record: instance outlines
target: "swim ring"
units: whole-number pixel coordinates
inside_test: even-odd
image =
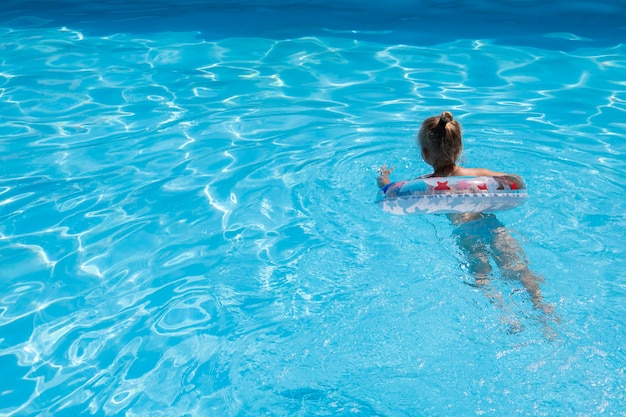
[[[513,175],[502,176],[458,177],[429,177],[397,182],[388,184],[379,191],[376,202],[384,211],[398,215],[415,214],[461,213],[474,212],[492,212],[513,209],[523,203],[528,197],[527,190],[524,182],[520,177]]]

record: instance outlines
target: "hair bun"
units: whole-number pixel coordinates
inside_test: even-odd
[[[440,118],[439,123],[445,126],[448,123],[453,121],[454,119],[452,113],[448,111],[444,111],[440,116]]]

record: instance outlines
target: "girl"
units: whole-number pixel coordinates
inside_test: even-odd
[[[510,235],[505,227],[493,214],[481,213],[464,213],[460,214],[448,214],[449,218],[456,227],[455,233],[460,247],[466,255],[469,266],[477,285],[486,286],[493,271],[489,260],[490,256],[505,277],[519,280],[527,291],[535,307],[546,313],[552,312],[552,307],[544,303],[539,285],[541,278],[537,276],[528,268],[524,253],[516,240]],[[500,176],[506,174],[482,168],[466,168],[456,165],[462,151],[462,136],[461,127],[450,112],[446,111],[439,116],[429,117],[423,122],[417,138],[417,143],[420,149],[423,160],[433,168],[434,172],[426,177],[471,176]],[[389,176],[394,169],[382,165],[378,179],[378,186],[386,192],[391,183]],[[501,302],[501,297],[495,297]]]

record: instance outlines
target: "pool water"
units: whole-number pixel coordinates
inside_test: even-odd
[[[332,4],[285,2],[275,4],[176,2],[10,2],[0,16],[0,414],[10,416],[140,415],[145,416],[468,416],[626,416],[626,244],[626,84],[625,7],[619,2],[586,3],[490,2],[393,2],[385,7],[346,1]],[[415,135],[423,119],[449,109],[464,126],[464,164],[521,174],[531,196],[520,208],[496,214],[519,245],[553,313],[535,309],[522,285],[496,269],[487,287],[477,286],[454,235],[455,227],[443,216],[393,216],[375,206],[377,169],[384,164],[395,166],[394,180],[430,173],[416,149]],[[432,22],[452,10],[474,19],[447,31]],[[548,11],[564,17],[549,27]]]

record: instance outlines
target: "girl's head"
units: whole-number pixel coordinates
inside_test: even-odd
[[[460,124],[454,120],[453,116],[449,111],[445,111],[439,116],[434,116],[427,119],[423,122],[418,135],[418,146],[420,147],[424,161],[436,169],[443,169],[454,166],[462,151],[462,134]]]

